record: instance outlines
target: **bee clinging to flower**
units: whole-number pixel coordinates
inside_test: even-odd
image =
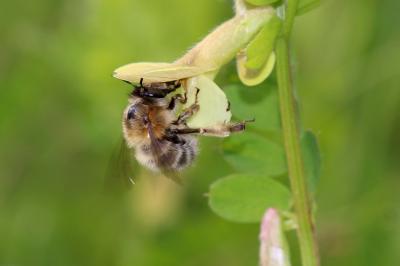
[[[253,50],[261,45],[255,45],[266,37],[260,29],[267,28],[275,14],[271,7],[248,10],[223,23],[174,63],[135,63],[126,65],[115,70],[114,77],[135,85],[129,97],[129,103],[123,114],[123,134],[128,147],[134,149],[135,156],[138,162],[150,169],[156,171],[179,171],[191,165],[195,159],[198,151],[197,144],[197,136],[201,135],[221,137],[226,137],[233,133],[243,131],[249,121],[231,122],[230,104],[222,90],[214,83],[213,79],[221,67],[238,55],[238,67],[240,80],[247,85],[255,85],[260,83],[270,74],[275,56],[267,54],[260,58],[253,58]]]
[[[197,144],[197,135],[204,135],[222,137],[228,136],[233,132],[239,132],[244,130],[246,121],[235,123],[221,123],[207,128],[199,127],[192,127],[188,126],[188,120],[202,109],[198,102],[198,99],[201,88],[196,88],[195,97],[194,102],[189,106],[182,109],[182,105],[186,104],[188,100],[186,91],[184,94],[177,93],[173,94],[182,85],[182,81],[178,80],[146,84],[143,77],[137,86],[136,84],[129,98],[129,103],[123,114],[123,134],[128,147],[134,149],[136,159],[140,163],[150,169],[156,171],[179,171],[191,165],[196,157],[198,151]]]

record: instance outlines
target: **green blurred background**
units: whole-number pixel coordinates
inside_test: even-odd
[[[195,167],[189,171],[187,185],[182,189],[159,177],[139,178],[133,190],[110,193],[104,187],[104,177],[111,155],[121,139],[121,117],[129,87],[111,77],[112,70],[123,64],[138,61],[173,61],[220,23],[232,16],[231,0],[211,0],[195,1],[173,0],[56,1],[52,0],[27,1],[15,0],[0,3],[0,266],[45,265],[136,265],[141,266],[176,265],[245,266],[258,264],[258,225],[235,224],[219,218],[208,209],[206,195],[210,182],[232,171],[221,158],[219,140],[201,138],[201,155]],[[400,66],[399,0],[366,0],[338,1],[328,0],[312,12],[297,18],[294,33],[298,87],[304,125],[317,133],[323,157],[323,167],[317,195],[318,208],[317,227],[323,265],[398,265],[400,258]]]

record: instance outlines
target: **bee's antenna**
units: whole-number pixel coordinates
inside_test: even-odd
[[[143,78],[141,78],[139,84],[139,86],[137,85],[132,86],[134,87],[134,89],[131,94],[131,95],[135,95],[134,94],[136,90],[136,89],[143,88],[144,88],[143,85]]]

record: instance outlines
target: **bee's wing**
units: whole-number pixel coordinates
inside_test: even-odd
[[[148,122],[148,132],[150,140],[151,146],[151,150],[153,157],[154,158],[156,162],[155,162],[162,173],[167,177],[179,184],[182,184],[182,180],[178,172],[172,169],[171,170],[170,164],[171,166],[170,158],[163,153],[162,149],[161,144],[159,140],[157,138],[154,133],[153,127],[150,122],[149,124]]]
[[[173,63],[157,63],[143,62],[141,63],[134,63],[122,66],[115,70],[113,74],[115,78],[119,79],[133,83],[139,83],[142,77],[145,83],[164,82],[179,80],[189,78],[195,76],[213,71],[215,69],[206,69],[199,67]]]
[[[112,187],[116,185],[122,185],[126,187],[131,187],[134,183],[134,179],[138,176],[139,168],[140,168],[138,162],[132,158],[132,152],[127,146],[122,136],[120,142],[116,147],[113,152],[108,165],[107,170],[105,182],[107,187]]]

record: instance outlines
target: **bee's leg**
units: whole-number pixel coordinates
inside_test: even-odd
[[[191,117],[196,113],[199,111],[200,107],[198,104],[194,104],[182,111],[182,112],[179,116],[177,120],[172,123],[175,124],[185,124],[187,120]]]
[[[247,123],[256,121],[253,119],[251,120],[246,120],[239,122],[226,124],[212,128],[190,128],[174,129],[174,133],[177,134],[197,134],[206,136],[225,137],[229,136],[232,133],[244,131]]]
[[[197,90],[195,96],[195,102],[187,108],[182,111],[178,118],[174,123],[175,124],[185,124],[187,120],[188,119],[192,116],[199,111],[200,107],[198,103],[198,95],[200,90],[197,88],[196,88]],[[185,96],[186,100],[187,102],[186,94]]]
[[[228,99],[228,104],[226,110],[227,112],[231,110],[231,104],[229,100]]]
[[[175,80],[177,81],[171,81],[166,83],[168,88],[174,89],[174,90],[180,87],[182,86],[180,85],[182,85],[180,80]]]
[[[171,99],[168,105],[167,109],[170,110],[174,110],[176,106],[176,101],[178,100],[181,104],[185,104],[187,101],[186,92],[182,97],[182,94],[177,94],[172,97],[171,98]]]

